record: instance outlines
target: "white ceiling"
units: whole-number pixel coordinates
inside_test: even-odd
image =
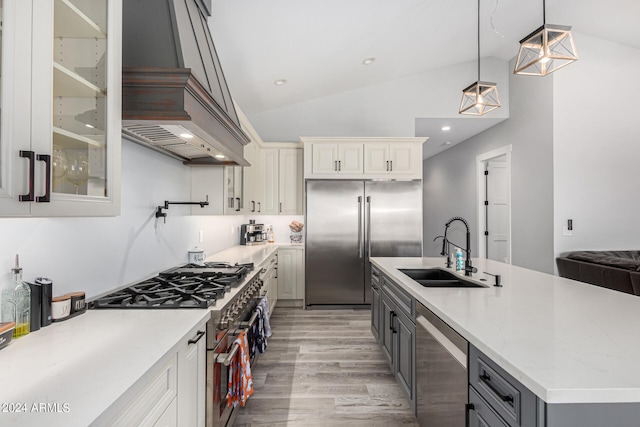
[[[477,54],[476,36],[477,2],[473,0],[270,0],[241,0],[231,1],[213,0],[213,17],[210,22],[215,43],[233,97],[251,122],[252,116],[280,110],[286,115],[287,108],[320,98],[474,60]],[[574,31],[620,43],[640,49],[640,26],[636,22],[640,14],[640,0],[547,0],[547,23],[572,26]],[[483,0],[481,4],[481,54],[483,58],[492,56],[507,61],[517,54],[519,40],[542,24],[542,0]],[[331,123],[327,121],[324,135],[294,135],[288,130],[286,116],[270,125],[255,126],[258,133],[267,133],[273,141],[297,140],[298,136],[331,136]],[[456,120],[457,142],[500,122],[490,114],[479,120]],[[442,120],[431,117],[412,117],[416,122],[416,136],[440,129]],[[362,60],[369,57],[377,58],[373,65],[363,66]],[[287,79],[287,85],[274,86],[276,79]],[[471,82],[460,81],[460,90]]]

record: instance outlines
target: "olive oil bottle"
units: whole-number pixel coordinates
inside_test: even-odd
[[[16,325],[13,334],[13,338],[17,338],[26,335],[30,332],[30,319],[31,295],[30,286],[22,280],[22,268],[19,267],[19,256],[16,254],[15,262],[15,266],[12,270],[12,284],[14,289],[15,319]]]

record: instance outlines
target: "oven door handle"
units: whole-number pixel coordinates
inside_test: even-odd
[[[248,321],[240,323],[240,327],[246,330],[254,323],[259,315],[259,311],[257,309],[253,314]]]
[[[232,347],[230,352],[226,353],[219,353],[216,357],[215,362],[223,364],[225,366],[229,366],[231,362],[235,356],[239,348],[239,344],[238,343],[234,343]]]

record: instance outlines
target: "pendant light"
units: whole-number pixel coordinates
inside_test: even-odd
[[[524,38],[520,42],[520,47],[514,69],[514,74],[527,75],[544,76],[553,72],[577,60],[578,58],[573,39],[570,26],[550,25],[546,24],[546,1],[543,0],[543,25]]]
[[[478,19],[477,34],[478,45],[477,49],[478,53],[478,80],[464,89],[460,107],[459,114],[474,115],[483,115],[499,107],[500,103],[496,83],[484,82],[480,80],[480,0],[478,0]]]

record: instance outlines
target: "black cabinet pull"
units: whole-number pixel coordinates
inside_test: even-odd
[[[341,161],[338,161],[338,171],[341,171]]]
[[[235,210],[239,212],[241,208],[240,205],[241,207],[241,202],[240,204],[241,199],[239,198],[235,198],[236,201],[237,199],[238,204],[237,208]]]
[[[389,161],[386,161],[386,171],[389,171]]]
[[[30,202],[34,201],[34,190],[35,168],[35,154],[33,151],[21,150],[19,152],[19,156],[25,158],[29,159],[29,184],[28,182],[29,192],[23,195],[19,195],[19,201],[24,202]]]
[[[251,201],[252,205],[252,208],[251,212],[255,212],[255,201]]]
[[[390,171],[393,171],[393,162],[392,161],[388,162],[390,163]]]
[[[194,338],[189,340],[188,343],[189,345],[194,344],[195,344],[205,335],[205,331],[198,331],[195,337]]]
[[[394,318],[396,317],[396,313],[394,311],[390,311],[390,331],[391,329],[392,333],[396,333],[397,332],[394,326]]]
[[[476,410],[474,404],[465,404],[465,420],[466,418],[465,426],[470,426],[470,411]]]
[[[490,381],[491,381],[491,377],[485,372],[484,371],[480,377],[479,377],[482,382],[494,393],[504,402],[513,402],[514,400],[513,396],[511,395],[505,395],[500,392]]]
[[[45,192],[43,196],[36,196],[36,202],[41,203],[46,203],[50,202],[51,184],[51,156],[47,154],[36,154],[36,160],[45,162]]]
[[[258,202],[258,213],[262,212],[261,211],[261,202]]]

